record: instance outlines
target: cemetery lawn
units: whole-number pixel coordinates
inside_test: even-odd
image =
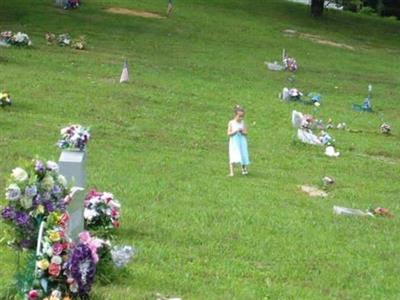
[[[400,115],[399,22],[330,11],[319,21],[308,16],[308,7],[276,0],[197,0],[177,1],[173,18],[153,19],[107,13],[105,9],[111,7],[132,8],[164,14],[167,1],[140,0],[87,0],[79,10],[66,11],[53,8],[51,0],[15,0],[0,2],[0,30],[24,31],[30,35],[34,44],[32,49],[0,48],[0,89],[8,89],[16,102],[14,106],[0,111],[0,189],[5,190],[8,175],[13,168],[35,157],[57,160],[60,152],[55,146],[60,128],[73,122],[90,126],[93,138],[88,148],[88,183],[100,190],[112,192],[123,203],[123,220],[117,238],[118,243],[135,245],[139,251],[136,259],[126,270],[112,273],[113,283],[97,282],[93,289],[93,299],[155,299],[155,293],[189,299],[399,299],[400,237],[398,230],[400,223]],[[325,157],[321,148],[292,143],[295,131],[291,126],[290,117],[292,109],[314,114],[325,120],[332,118],[334,122],[346,122],[350,128],[363,132],[330,131],[342,156],[336,159]],[[249,176],[228,178],[226,125],[237,102],[246,108],[252,164]],[[279,60],[284,46],[300,65],[294,86],[304,91],[315,91],[323,94],[323,103],[317,112],[307,105],[281,103],[276,96],[284,86],[289,86],[288,73],[267,71],[263,61]],[[4,296],[15,272],[16,254],[6,246],[7,235],[3,223],[0,227],[0,291]],[[387,207],[397,216],[393,218],[353,218],[332,215],[333,205],[365,209],[378,206]],[[47,45],[43,34],[48,31],[58,34],[68,32],[74,37],[85,34],[88,44],[87,52]],[[324,175],[332,176],[338,181],[326,199],[313,199],[300,192],[298,186],[302,184],[319,185]],[[356,113],[351,110],[352,103],[362,103],[369,83],[373,85],[374,113]],[[304,37],[283,35],[286,28],[318,36],[325,44],[316,43]],[[124,58],[130,63],[130,84],[118,84]],[[387,137],[378,133],[382,118],[392,126],[394,134]],[[325,40],[351,46],[354,50],[327,44]]]

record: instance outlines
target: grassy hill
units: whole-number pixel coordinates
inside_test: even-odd
[[[67,11],[55,9],[50,0],[0,2],[0,30],[24,31],[30,35],[35,46],[31,49],[0,48],[0,88],[10,90],[16,105],[0,112],[0,189],[4,189],[9,172],[21,162],[38,156],[56,160],[60,152],[54,145],[58,138],[59,128],[70,123],[80,123],[91,127],[93,138],[89,146],[88,177],[89,185],[114,193],[123,204],[122,227],[118,236],[122,243],[133,244],[139,249],[136,261],[112,284],[96,284],[93,299],[154,299],[154,294],[175,295],[187,299],[398,299],[400,292],[398,273],[400,267],[399,236],[400,123],[399,88],[400,22],[330,11],[320,20],[311,19],[305,6],[274,0],[198,0],[176,1],[174,16],[168,19],[150,19],[106,13],[104,9],[110,7],[124,7],[164,13],[166,1],[136,0],[87,0],[79,10]],[[346,123],[361,134],[332,130],[342,157],[335,159],[325,157],[321,148],[291,143],[295,132],[289,123],[292,109],[315,114],[311,107],[279,102],[277,94],[288,82],[288,73],[266,71],[263,61],[279,59],[283,47],[301,64],[294,85],[301,90],[319,92],[325,97],[317,117]],[[246,108],[252,164],[249,177],[228,178],[226,125],[237,102]],[[395,219],[349,218],[332,215],[333,204],[364,209],[373,206],[387,207],[397,215]],[[47,45],[43,35],[46,31],[87,36],[88,51],[79,51]],[[327,199],[312,199],[298,190],[300,184],[318,184],[324,175],[335,176],[337,183]],[[12,279],[16,258],[3,239],[0,249],[0,292]],[[369,82],[374,86],[374,114],[361,114],[351,111],[351,103],[362,103]],[[117,83],[125,57],[129,62],[132,81],[124,86]],[[394,128],[394,136],[385,136],[378,134],[382,116]],[[306,35],[317,35],[318,39],[350,46],[352,49],[313,42]],[[304,35],[284,36],[285,29],[295,30]]]

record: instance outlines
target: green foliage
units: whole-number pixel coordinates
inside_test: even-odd
[[[117,241],[138,247],[138,256],[122,274],[117,270],[117,284],[103,284],[99,280],[93,290],[95,299],[154,299],[155,293],[193,299],[398,299],[400,259],[398,229],[400,222],[400,206],[398,202],[400,173],[399,102],[400,71],[398,67],[400,23],[344,12],[328,11],[319,21],[309,17],[309,8],[280,0],[189,0],[176,2],[174,15],[167,19],[149,19],[105,13],[104,6],[119,6],[163,13],[166,7],[165,1],[140,0],[86,0],[80,9],[71,11],[58,10],[47,0],[0,1],[0,28],[27,32],[35,43],[32,49],[0,48],[0,86],[13,94],[14,105],[0,111],[1,191],[6,186],[5,177],[20,159],[29,159],[37,155],[57,160],[60,151],[54,146],[61,127],[72,122],[90,125],[93,138],[88,147],[88,185],[117,194],[124,209]],[[313,114],[311,107],[295,103],[283,104],[276,96],[287,83],[288,73],[266,71],[263,61],[279,59],[282,48],[286,48],[300,65],[295,84],[299,89],[321,93],[324,97],[318,117],[346,123],[355,132],[331,131],[342,157],[334,160],[324,156],[321,148],[290,143],[295,132],[290,123],[290,114],[293,109]],[[246,108],[252,164],[249,177],[228,178],[226,126],[233,106],[238,103]],[[392,219],[338,217],[332,214],[332,205],[364,209],[377,206],[387,207],[397,216]],[[48,46],[44,38],[46,31],[87,36],[87,51]],[[336,183],[326,200],[311,199],[297,190],[300,184],[318,184],[324,175],[335,177]],[[4,246],[0,246],[0,288],[13,281],[15,252]],[[286,29],[316,35],[323,39],[352,46],[355,50],[316,43],[298,36],[286,37],[282,32]],[[369,82],[374,86],[373,97],[374,112],[366,114],[352,112],[351,103],[363,103]],[[118,81],[125,57],[129,61],[131,83],[120,85]],[[379,135],[380,112],[393,129],[393,136]]]

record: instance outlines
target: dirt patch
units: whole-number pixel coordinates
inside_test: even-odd
[[[285,37],[297,37],[308,40],[315,43],[339,48],[343,48],[345,49],[354,51],[355,49],[354,47],[343,43],[339,43],[329,40],[325,39],[320,36],[306,33],[298,32],[296,30],[290,29],[285,29],[283,32]]]
[[[322,197],[324,198],[328,196],[328,194],[324,191],[323,191],[318,188],[314,186],[306,185],[301,185],[300,188],[302,192],[306,193],[311,197]]]
[[[136,16],[146,18],[160,19],[164,19],[165,17],[160,15],[156,13],[149,12],[132,9],[117,7],[113,7],[105,9],[106,12],[117,14],[132,16]]]

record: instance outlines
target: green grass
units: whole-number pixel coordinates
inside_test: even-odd
[[[72,122],[91,126],[93,138],[89,146],[88,175],[89,185],[115,194],[123,204],[123,219],[118,238],[121,243],[134,244],[139,250],[136,260],[112,285],[96,284],[93,299],[155,299],[154,294],[174,295],[189,299],[398,299],[400,292],[398,273],[400,267],[399,206],[400,152],[399,84],[400,22],[330,11],[320,21],[310,18],[306,7],[277,0],[199,0],[177,1],[173,18],[159,20],[108,14],[102,9],[113,5],[164,13],[165,1],[89,0],[78,10],[66,11],[54,9],[50,0],[0,2],[0,30],[26,31],[34,41],[33,49],[0,48],[0,88],[10,90],[16,105],[0,112],[0,188],[4,189],[9,171],[21,162],[37,155],[50,159],[58,159],[59,151],[54,145],[61,127]],[[291,109],[313,113],[312,108],[296,104],[282,104],[276,94],[287,84],[287,73],[275,73],[265,70],[263,61],[278,59],[284,46],[298,60],[300,67],[294,86],[306,91],[320,91],[325,99],[317,115],[325,120],[331,116],[336,122],[346,122],[352,129],[364,129],[363,133],[333,131],[341,157],[335,160],[324,156],[322,149],[292,143],[294,131],[290,123]],[[226,125],[237,102],[245,107],[250,130],[251,174],[247,177],[228,178]],[[332,215],[333,204],[364,209],[373,206],[386,206],[398,216],[393,219],[347,218]],[[46,45],[43,34],[47,31],[87,36],[88,50],[82,52]],[[311,199],[297,190],[300,184],[318,184],[324,175],[334,176],[338,182],[326,200]],[[4,243],[0,248],[0,287],[10,284],[15,268],[15,255]],[[289,28],[355,47],[355,51],[316,44],[306,40],[284,37],[282,31]],[[351,103],[362,103],[368,83],[373,83],[375,114],[361,114],[351,111]],[[123,86],[117,83],[124,58],[129,59],[132,82]],[[387,137],[378,134],[381,113],[393,127],[395,135]]]

